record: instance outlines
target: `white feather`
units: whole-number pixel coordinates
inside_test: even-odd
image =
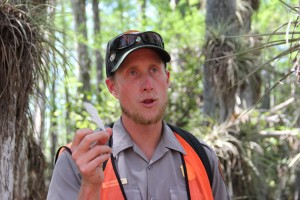
[[[93,121],[97,124],[100,129],[105,130],[105,128],[101,119],[99,115],[98,114],[97,109],[91,104],[87,102],[85,102],[83,103],[86,110],[90,115],[92,117],[92,121]]]

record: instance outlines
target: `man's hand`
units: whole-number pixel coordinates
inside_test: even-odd
[[[108,128],[104,131],[97,131],[95,132],[91,129],[81,129],[77,130],[71,146],[70,148],[72,152],[72,157],[79,169],[82,176],[82,180],[81,187],[79,195],[87,199],[100,198],[100,187],[104,179],[104,175],[102,167],[104,161],[105,161],[110,157],[111,149],[108,145],[106,145],[109,139],[112,134],[112,128]]]

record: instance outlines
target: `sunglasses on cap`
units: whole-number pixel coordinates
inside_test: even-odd
[[[132,45],[136,43],[141,43],[154,45],[159,47],[164,48],[164,43],[162,37],[157,33],[152,31],[148,31],[146,32],[136,32],[126,33],[118,36],[111,42],[110,49],[112,51],[118,51],[131,46]]]
[[[149,48],[154,50],[160,55],[162,59],[165,63],[170,62],[171,58],[168,52],[164,48],[164,43],[162,37],[158,33],[151,31],[142,32],[134,31],[128,31],[110,40],[107,45],[106,54],[106,73],[107,77],[112,76],[114,72],[118,69],[126,57],[132,52],[138,49],[143,48]]]

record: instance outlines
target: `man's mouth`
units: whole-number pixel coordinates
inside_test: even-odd
[[[152,99],[145,99],[147,100],[143,100],[142,103],[148,104],[151,103],[152,103],[156,100]]]
[[[150,98],[149,99],[145,99],[140,102],[144,105],[148,105],[149,106],[156,102],[157,100],[158,99]]]

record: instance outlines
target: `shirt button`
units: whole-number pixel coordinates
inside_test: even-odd
[[[152,166],[150,165],[148,165],[148,169],[151,170],[152,168]],[[154,198],[153,196],[150,200],[154,200],[155,199],[151,199]]]
[[[155,197],[151,197],[150,200],[155,200]]]

